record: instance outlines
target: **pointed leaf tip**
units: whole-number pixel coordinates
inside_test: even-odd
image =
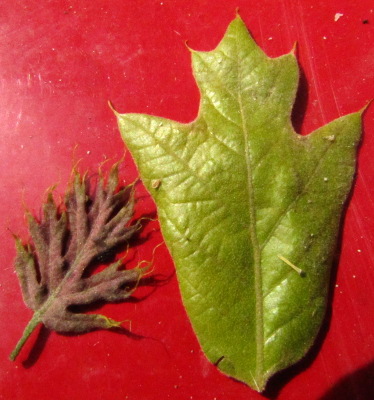
[[[373,102],[374,100],[374,99],[370,99],[364,107],[359,110],[359,112],[362,116],[366,111],[368,108],[369,110],[369,108]]]
[[[111,110],[115,115],[117,118],[120,115],[114,107],[111,101],[109,99],[108,101],[108,105]]]

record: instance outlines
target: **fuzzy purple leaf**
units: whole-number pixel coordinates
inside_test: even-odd
[[[27,306],[34,311],[34,315],[27,326],[22,337],[10,356],[12,361],[16,358],[27,339],[40,322],[50,329],[62,333],[72,332],[81,333],[97,329],[107,329],[119,327],[122,323],[98,314],[86,314],[73,311],[74,306],[88,305],[99,301],[112,302],[123,301],[132,294],[147,268],[138,267],[127,270],[122,268],[123,260],[115,261],[103,270],[95,274],[90,273],[90,266],[104,254],[118,251],[119,246],[123,245],[140,229],[140,221],[131,224],[135,202],[133,185],[118,189],[118,163],[111,168],[107,181],[100,175],[91,195],[87,178],[74,171],[72,181],[61,205],[57,206],[50,191],[44,204],[40,221],[28,212],[27,217],[31,239],[31,243],[24,245],[19,237],[15,237],[17,254],[15,261],[15,267],[20,283],[24,300]]]

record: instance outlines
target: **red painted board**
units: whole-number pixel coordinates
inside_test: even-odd
[[[44,328],[34,334],[15,362],[9,361],[8,356],[32,315],[23,302],[13,266],[15,252],[12,233],[28,238],[24,217],[25,206],[37,214],[47,188],[57,183],[61,192],[67,184],[73,164],[79,159],[82,169],[96,170],[105,159],[116,160],[124,155],[124,147],[108,99],[121,112],[144,112],[187,122],[195,118],[199,102],[199,94],[191,73],[190,55],[184,43],[197,50],[211,50],[216,46],[237,8],[255,39],[268,55],[273,57],[289,52],[296,41],[298,59],[303,72],[300,90],[293,115],[294,128],[304,134],[344,114],[362,109],[374,95],[374,4],[369,0],[262,0],[211,1],[171,0],[79,0],[13,1],[0,3],[0,236],[0,399],[11,400],[46,399],[135,400],[171,399],[192,400],[242,400],[268,398],[293,400],[372,399],[374,376],[374,151],[374,106],[369,106],[364,117],[364,136],[360,150],[357,178],[345,219],[338,268],[335,272],[330,312],[316,346],[303,362],[273,378],[265,396],[223,375],[205,359],[192,330],[181,301],[172,261],[164,246],[157,249],[153,270],[171,278],[143,301],[104,306],[100,311],[117,320],[131,320],[131,335],[100,331],[74,336],[48,333]],[[148,239],[132,249],[132,264],[151,258],[153,249],[162,239],[157,222],[151,220],[141,236]],[[138,185],[137,215],[155,213],[154,204],[142,186]],[[121,178],[131,183],[138,175],[128,154],[121,169]]]

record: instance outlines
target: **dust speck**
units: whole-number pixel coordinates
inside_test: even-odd
[[[336,22],[345,14],[340,13],[336,13],[334,17],[334,21]]]

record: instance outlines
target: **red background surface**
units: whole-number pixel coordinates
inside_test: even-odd
[[[223,375],[206,360],[200,349],[182,305],[171,259],[164,246],[157,250],[155,272],[173,277],[144,301],[104,306],[100,312],[119,320],[132,320],[132,332],[143,337],[137,338],[106,331],[100,331],[78,336],[66,336],[45,331],[35,332],[14,364],[7,358],[32,314],[23,303],[12,263],[15,253],[11,231],[28,238],[24,220],[24,204],[37,213],[46,188],[57,182],[61,191],[68,180],[74,160],[82,159],[81,166],[95,171],[106,157],[115,160],[123,156],[124,148],[113,114],[106,103],[111,100],[119,112],[145,112],[186,122],[195,118],[198,108],[199,94],[191,74],[190,57],[185,41],[196,50],[210,50],[216,46],[239,6],[241,15],[259,45],[272,57],[289,51],[297,40],[299,62],[303,72],[300,89],[293,117],[296,129],[304,134],[341,115],[361,109],[373,97],[374,79],[374,4],[370,1],[333,0],[191,1],[117,0],[43,1],[25,0],[0,3],[0,229],[1,237],[0,264],[0,399],[24,400],[33,399],[121,399],[244,400],[265,398],[246,386]],[[360,150],[358,174],[342,234],[339,268],[334,274],[332,307],[317,344],[308,357],[297,366],[276,376],[270,383],[267,396],[282,399],[373,399],[374,341],[374,181],[374,130],[372,105],[364,115],[364,139]],[[150,222],[141,235],[150,239],[133,250],[133,264],[139,260],[151,258],[154,246],[162,240],[157,222]],[[155,208],[145,191],[139,186],[138,214],[153,212]],[[129,183],[138,174],[127,156],[121,175]],[[333,21],[336,13],[344,14],[338,21]]]

